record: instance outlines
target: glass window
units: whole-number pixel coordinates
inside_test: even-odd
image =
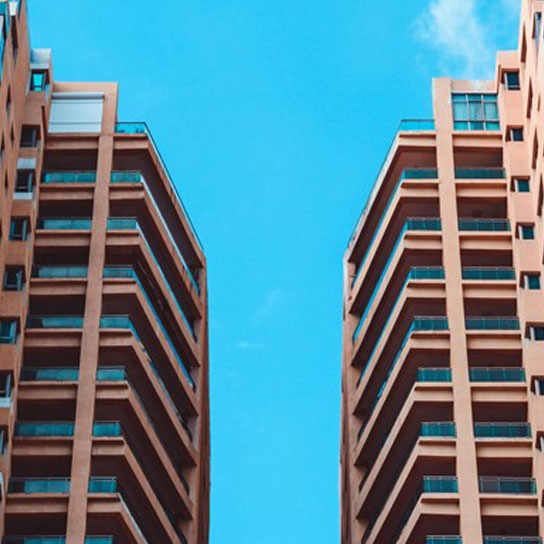
[[[518,142],[523,141],[524,137],[523,136],[523,128],[515,127],[517,128],[511,128],[509,129],[509,133],[508,135],[510,140]]]
[[[15,344],[17,337],[17,321],[14,319],[2,319],[0,322],[0,344]]]
[[[39,127],[35,126],[23,126],[21,134],[21,147],[26,148],[33,148],[38,146],[39,140]]]
[[[505,85],[508,90],[520,90],[520,86],[519,71],[509,71],[504,73],[504,79]]]
[[[41,70],[34,70],[31,72],[30,83],[30,91],[44,91],[47,89],[48,81],[48,76],[47,71]]]
[[[35,173],[33,170],[18,170],[17,175],[16,181],[15,192],[32,193],[34,185]]]
[[[519,228],[519,237],[524,240],[533,240],[534,238],[534,227],[531,225],[520,225]]]
[[[540,275],[538,274],[524,274],[524,288],[527,289],[532,290],[536,290],[540,289]]]
[[[469,93],[467,94],[457,93],[452,94],[454,122],[454,130],[500,130],[497,100],[497,94],[485,94]]]
[[[4,275],[3,288],[6,291],[22,291],[24,284],[24,271],[23,267],[19,266],[11,266],[6,268]]]
[[[529,179],[523,178],[515,178],[514,181],[514,187],[515,191],[520,192],[529,192],[530,190],[530,186]]]
[[[28,237],[29,229],[28,218],[12,218],[10,225],[9,240],[14,241],[26,241]]]
[[[542,26],[542,13],[537,11],[534,15],[534,33],[535,47],[538,53],[539,45],[539,39],[541,34]]]
[[[531,326],[530,329],[530,338],[531,340],[540,341],[544,341],[544,326]]]

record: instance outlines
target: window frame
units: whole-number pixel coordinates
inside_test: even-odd
[[[19,241],[26,242],[30,233],[29,217],[12,217],[10,221],[9,240],[12,241]],[[18,227],[20,221],[20,229]]]
[[[6,266],[3,279],[2,287],[4,291],[19,292],[24,290],[25,282],[25,275],[23,266]],[[15,282],[10,282],[10,276],[15,278]]]

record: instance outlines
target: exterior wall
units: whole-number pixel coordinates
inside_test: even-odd
[[[544,144],[542,100],[544,73],[542,28],[535,30],[535,17],[544,10],[544,2],[523,0],[518,51],[499,53],[494,81],[459,81],[441,77],[433,82],[434,121],[403,121],[348,246],[344,262],[344,288],[341,465],[341,543],[477,544],[501,542],[537,544],[544,535],[542,493],[544,487],[541,438],[544,428],[544,399],[541,388],[543,345],[537,328],[544,324],[543,274],[544,224],[542,219]],[[501,125],[490,130],[455,130],[452,97],[453,93],[497,94]],[[440,218],[440,228],[402,228],[409,217]],[[509,90],[505,83],[505,72],[519,72],[520,90]],[[540,287],[528,290],[525,275],[540,276]],[[522,239],[520,226],[534,225],[534,239]],[[523,141],[514,141],[509,129],[523,128]],[[518,191],[517,178],[530,181],[527,190]],[[432,278],[421,271],[421,267],[433,267]],[[433,316],[432,326],[416,318]],[[427,423],[441,423],[440,431],[430,427]]]
[[[202,247],[147,126],[117,122],[118,86],[110,83],[54,83],[49,51],[30,51],[25,0],[18,5],[13,1],[4,57],[4,70],[0,91],[0,140],[6,146],[1,166],[0,278],[14,266],[23,268],[24,283],[17,289],[0,291],[0,328],[7,319],[18,321],[15,342],[0,341],[0,434],[2,439],[0,529],[6,543],[52,542],[44,537],[57,536],[58,542],[94,544],[129,543],[207,543],[209,519],[209,454],[208,329],[206,261]],[[84,126],[86,112],[72,128],[69,118],[61,117],[67,133],[48,129],[51,102],[54,97],[103,100],[101,125]],[[15,217],[28,217],[30,227],[27,241],[10,240],[10,220]],[[17,169],[34,171],[34,184],[30,193],[16,188]],[[20,145],[24,129],[37,126],[40,136],[37,145]],[[36,70],[47,74],[42,89],[29,86]],[[12,33],[17,32],[18,53],[14,54]],[[8,91],[11,98],[10,115],[5,116]],[[99,105],[85,111],[97,112]]]

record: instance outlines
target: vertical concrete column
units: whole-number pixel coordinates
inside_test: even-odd
[[[99,138],[97,170],[94,198],[88,269],[88,275],[80,358],[79,376],[72,457],[71,478],[71,489],[69,498],[67,526],[67,544],[83,544],[86,532],[87,504],[88,485],[91,472],[92,445],[96,389],[96,376],[98,365],[100,325],[102,302],[103,269],[105,262],[107,227],[107,220],[109,216],[109,183],[112,169],[114,140],[113,135],[116,111],[116,88],[105,94],[102,132]]]
[[[440,210],[442,223],[443,259],[446,275],[446,296],[447,314],[450,332],[450,354],[454,400],[454,415],[457,431],[457,471],[461,514],[460,525],[460,532],[464,542],[472,544],[482,543],[482,535],[478,480],[476,447],[473,434],[473,423],[468,361],[462,281],[462,270],[458,226],[453,139],[453,118],[451,102],[451,83],[449,78],[440,78],[435,80],[433,90],[437,140],[437,163],[439,171],[439,188]]]

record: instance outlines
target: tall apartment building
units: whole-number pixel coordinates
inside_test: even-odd
[[[544,533],[544,224],[544,51],[542,1],[523,0],[518,51],[498,53],[495,80],[471,81],[440,78],[433,81],[433,120],[402,121],[345,255],[341,459],[342,544],[541,544]]]
[[[30,49],[25,0],[0,2],[0,58],[2,62],[0,93],[0,281],[0,530],[5,544],[153,544],[180,543],[203,544],[208,543],[209,457],[208,366],[206,264],[204,253],[146,124],[117,122],[118,85],[107,83],[55,83],[49,51]]]

